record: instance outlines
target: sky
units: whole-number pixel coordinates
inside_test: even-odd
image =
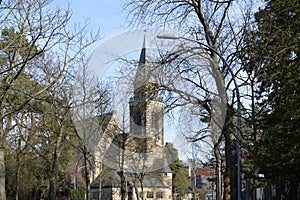
[[[100,29],[101,34],[104,38],[111,37],[114,35],[125,31],[125,24],[126,14],[123,8],[123,0],[54,0],[54,4],[60,7],[66,7],[68,1],[73,14],[71,19],[71,23],[77,23],[82,22],[88,19],[90,22],[89,29],[96,30]]]

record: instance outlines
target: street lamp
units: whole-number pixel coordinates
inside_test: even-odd
[[[75,186],[76,194],[76,200],[78,199],[78,173],[79,169],[84,167],[86,166],[80,167],[78,170],[78,165],[80,161],[84,155],[83,153],[78,160],[77,159],[75,170],[75,184],[76,188]]]
[[[192,168],[194,167],[190,167],[190,169],[191,169],[193,173],[194,183],[193,182],[194,188],[193,186],[194,194],[194,199],[196,199],[196,188],[197,190],[196,185],[196,174],[194,169]]]
[[[206,44],[196,40],[188,38],[183,37],[179,35],[161,34],[157,35],[157,38],[162,39],[180,39],[188,41],[197,43],[201,46],[206,48],[210,51],[216,54],[222,61],[228,70],[232,77],[234,84],[236,92],[237,98],[237,178],[238,200],[241,200],[241,149],[240,145],[241,135],[241,108],[240,95],[238,86],[235,75],[232,70],[232,69],[226,61],[224,57],[214,48]]]
[[[84,154],[82,154],[78,160],[77,159],[75,170],[75,184],[76,196],[76,200],[79,198],[78,185],[78,171],[81,169],[86,167],[87,166],[83,166],[79,167],[79,163],[82,158],[83,158]],[[90,160],[88,160],[90,166],[92,169],[92,165]]]
[[[78,200],[79,196],[78,192],[79,194],[78,189],[78,172],[82,169],[86,167],[84,166],[82,166],[77,169],[76,170],[76,181],[75,179],[76,185],[76,200]]]

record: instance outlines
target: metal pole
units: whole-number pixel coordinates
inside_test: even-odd
[[[234,84],[236,92],[237,98],[237,180],[238,200],[241,200],[241,149],[240,145],[241,137],[241,109],[240,94],[238,86],[235,75],[231,68],[225,59],[217,50],[210,46],[199,41],[192,39],[183,37],[176,35],[161,34],[157,35],[157,38],[164,39],[181,39],[186,40],[191,42],[195,42],[202,46],[203,46],[209,50],[217,55],[222,61],[225,65],[232,77]]]
[[[83,156],[82,154],[81,156],[76,163],[75,174],[75,184],[76,196],[76,200],[78,199],[78,165]]]
[[[196,174],[194,170],[193,169],[194,175],[194,197],[195,195],[194,199],[196,200],[197,192],[196,188],[197,190],[196,185]],[[198,198],[197,197],[197,199],[198,199]]]

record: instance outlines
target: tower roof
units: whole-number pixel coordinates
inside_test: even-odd
[[[148,83],[156,83],[155,73],[154,72],[154,68],[151,62],[151,58],[150,55],[148,47],[147,49],[146,37],[146,33],[145,33],[143,41],[143,43],[140,55],[138,66],[136,73],[136,75],[134,81],[134,90],[135,90],[147,84]]]
[[[144,34],[143,44],[142,47],[139,60],[139,66],[142,65],[144,65],[151,62],[151,61],[148,49],[147,50],[146,38],[146,34]]]

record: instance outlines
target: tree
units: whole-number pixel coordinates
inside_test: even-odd
[[[32,197],[39,198],[50,197],[50,190],[52,195],[52,199],[56,197],[56,183],[58,182],[62,183],[65,178],[64,176],[58,176],[59,172],[65,173],[64,169],[67,169],[68,163],[68,149],[70,149],[70,145],[67,139],[70,132],[68,130],[66,121],[70,121],[66,114],[61,117],[54,117],[53,114],[57,114],[57,110],[54,109],[58,102],[63,103],[56,98],[56,104],[49,94],[46,99],[42,98],[38,100],[34,100],[27,104],[22,111],[14,114],[12,120],[15,124],[7,136],[7,144],[6,151],[10,153],[6,155],[7,178],[7,190],[11,192],[7,194],[7,198],[23,199]],[[60,109],[63,113],[67,113],[67,107]],[[64,151],[63,156],[60,156],[62,151]],[[56,124],[57,120],[59,120],[60,124]]]
[[[43,129],[48,137],[44,139],[48,140],[47,149],[50,154],[47,156],[49,165],[49,169],[50,199],[55,200],[58,193],[57,186],[59,182],[59,179],[65,179],[65,177],[59,177],[59,173],[62,172],[66,174],[66,170],[70,163],[70,158],[73,152],[71,150],[73,145],[68,139],[75,134],[72,133],[74,128],[72,123],[71,106],[70,102],[68,98],[71,94],[71,87],[66,79],[58,80],[54,85],[54,87],[48,90],[46,99],[44,99],[45,108],[42,113],[42,117],[40,119]]]
[[[251,30],[245,48],[248,68],[254,73],[257,78],[259,90],[257,92],[259,106],[262,111],[260,115],[259,124],[258,128],[262,131],[262,136],[259,141],[259,158],[258,163],[260,170],[269,180],[278,181],[290,180],[299,176],[299,143],[300,145],[299,136],[299,113],[300,91],[298,86],[300,82],[299,59],[299,35],[300,5],[298,1],[284,1],[270,0],[265,7],[255,14],[256,24],[256,28]]]
[[[108,114],[111,110],[111,95],[108,86],[104,83],[100,82],[88,69],[86,60],[82,60],[81,66],[77,73],[76,81],[72,88],[72,106],[71,106],[75,129],[76,136],[78,140],[76,147],[77,150],[73,152],[75,154],[76,166],[82,163],[84,173],[85,187],[85,192],[87,199],[90,192],[90,183],[96,178],[92,172],[95,172],[96,176],[101,174],[102,168],[101,158],[99,161],[99,159],[102,155],[101,149],[97,148],[104,136],[103,130],[107,128],[110,117]],[[76,177],[78,172],[75,169]]]
[[[0,175],[0,199],[6,200],[5,181],[4,150],[5,140],[12,127],[8,122],[12,114],[16,113],[22,110],[32,99],[37,98],[63,76],[67,68],[75,64],[76,58],[80,56],[84,49],[97,40],[98,35],[92,35],[88,39],[85,25],[76,27],[72,32],[66,28],[70,18],[70,10],[50,10],[49,7],[51,0],[36,1],[38,0],[20,1],[14,0],[12,1],[1,1],[0,13],[1,12],[0,24],[2,32],[0,46],[1,46],[0,97],[0,108],[1,112],[0,119]],[[20,88],[22,84],[22,77],[27,77],[34,83],[31,88],[25,91]],[[55,67],[51,68],[47,68],[50,60]],[[47,79],[51,80],[45,82]],[[9,100],[16,99],[13,101]]]
[[[173,185],[174,191],[172,192],[176,193],[175,192],[180,194],[180,196],[183,196],[190,188],[191,190],[193,186],[189,178],[189,175],[186,166],[178,159],[177,159],[172,163],[171,162],[170,167],[173,173]]]
[[[169,68],[168,72],[176,73],[176,81],[168,83],[164,90],[177,95],[171,96],[168,106],[171,110],[185,105],[189,105],[190,111],[195,111],[199,124],[204,125],[198,127],[198,131],[193,130],[194,135],[191,141],[198,141],[210,139],[214,142],[215,155],[217,159],[216,164],[221,165],[220,147],[225,143],[226,165],[224,179],[224,199],[237,199],[237,169],[236,165],[237,161],[236,150],[236,128],[233,118],[236,114],[234,106],[236,103],[235,91],[230,89],[232,86],[232,77],[227,76],[229,72],[221,61],[219,56],[215,53],[202,47],[200,43],[195,42],[195,44],[187,43],[182,43],[177,52],[165,57],[164,62],[169,64],[173,60],[173,66]],[[245,16],[250,15],[252,1],[248,1],[236,4],[234,1],[186,0],[175,1],[171,0],[156,1],[132,0],[128,0],[126,5],[130,12],[128,17],[133,24],[140,22],[144,24],[154,25],[177,31],[184,36],[203,43],[219,51],[220,55],[224,57],[234,72],[237,79],[243,80],[240,76],[240,65],[236,56],[243,37],[244,29],[247,25]],[[212,128],[208,122],[212,120],[212,103],[215,99],[211,97],[212,91],[205,83],[205,75],[199,73],[198,67],[202,64],[202,69],[206,66],[212,66],[210,75],[215,79],[221,104],[226,105],[227,115],[221,117],[225,119],[224,126]],[[191,55],[201,55],[199,60],[205,60],[206,63],[189,62]],[[178,82],[187,84],[179,88],[178,87]],[[238,6],[243,9],[240,13],[237,8]],[[220,191],[217,198],[220,199],[221,195]],[[226,94],[221,90],[226,89]],[[237,20],[237,15],[241,20]],[[187,87],[190,91],[185,91]],[[215,167],[220,170],[220,166]],[[208,129],[212,129],[211,133]]]
[[[71,90],[68,82],[70,79],[62,78],[54,84],[55,87],[49,89],[37,98],[31,100],[19,113],[14,113],[12,121],[15,125],[7,135],[7,149],[10,153],[6,160],[6,165],[9,170],[9,177],[15,177],[15,179],[7,179],[7,188],[10,193],[7,197],[15,196],[17,200],[31,197],[40,198],[48,198],[55,199],[57,195],[62,195],[57,191],[63,191],[67,186],[65,179],[66,170],[69,168],[71,153],[74,146],[74,136],[73,125],[71,120],[70,103],[69,99]],[[29,80],[23,80],[20,88],[24,88],[23,92],[34,83]],[[20,94],[16,100],[12,99],[10,104],[18,104],[21,98]],[[33,177],[39,177],[37,180]],[[23,184],[29,180],[29,183]]]

